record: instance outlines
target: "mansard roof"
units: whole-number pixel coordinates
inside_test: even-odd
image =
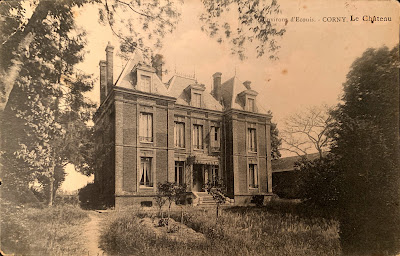
[[[186,106],[190,106],[190,94],[187,89],[191,87],[201,87],[201,85],[197,83],[197,81],[193,78],[184,77],[179,75],[174,75],[167,84],[168,94],[173,97],[177,98],[176,104],[184,105]],[[208,92],[204,90],[203,94],[203,103],[202,108],[212,110],[222,111],[223,109],[222,105]]]
[[[157,75],[154,68],[149,65],[145,63],[143,56],[138,49],[133,54],[133,56],[127,63],[115,83],[115,86],[136,90],[132,73],[133,70],[138,69],[143,70],[148,72],[152,79],[153,86],[152,87],[153,90],[152,93],[165,96],[170,96],[165,85]]]
[[[224,107],[228,109],[246,110],[245,109],[243,98],[241,97],[243,94],[247,94],[255,96],[259,93],[251,89],[246,88],[246,86],[235,76],[221,84],[220,89],[220,93],[222,100]],[[257,100],[256,101],[257,113],[267,114],[267,111],[261,107]]]
[[[205,87],[197,82],[196,79],[191,77],[187,77],[175,74],[165,85],[157,75],[154,68],[147,64],[144,60],[143,56],[139,50],[137,50],[133,53],[133,57],[127,62],[120,75],[115,82],[115,86],[136,90],[132,73],[135,69],[144,71],[152,77],[152,93],[176,98],[176,104],[187,106],[191,106],[190,95],[190,88]],[[246,86],[235,76],[221,84],[220,89],[221,103],[217,100],[207,91],[202,91],[202,108],[212,110],[222,111],[225,109],[230,109],[245,110],[244,94],[245,95],[257,96],[257,92]],[[263,114],[267,113],[256,100],[256,112]]]

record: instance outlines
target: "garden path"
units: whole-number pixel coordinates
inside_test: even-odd
[[[99,249],[99,245],[101,230],[102,215],[103,214],[95,211],[90,211],[89,213],[90,221],[86,224],[84,228],[84,232],[85,242],[87,254],[89,256],[106,256],[105,252],[100,248]]]

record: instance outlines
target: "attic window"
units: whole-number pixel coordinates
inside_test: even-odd
[[[193,96],[193,102],[192,102],[194,107],[196,107],[200,108],[201,106],[201,94],[197,93],[194,93]]]
[[[151,77],[143,75],[141,75],[140,83],[141,87],[140,85],[142,91],[151,93]]]
[[[251,98],[248,98],[247,103],[247,110],[251,112],[254,112],[255,110],[255,100]]]

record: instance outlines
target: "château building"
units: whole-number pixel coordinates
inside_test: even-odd
[[[139,50],[135,52],[132,59],[126,64],[118,78],[113,79],[113,47],[109,44],[106,49],[106,61],[100,61],[100,106],[95,114],[94,121],[97,132],[101,134],[98,147],[102,154],[94,180],[99,184],[102,197],[117,208],[129,205],[151,205],[157,190],[157,183],[168,181],[187,185],[187,194],[196,204],[204,194],[203,186],[208,181],[223,180],[231,203],[239,205],[248,204],[254,195],[263,195],[267,198],[272,195],[271,149],[270,124],[271,116],[261,109],[258,103],[259,97],[257,92],[252,89],[250,81],[242,82],[235,76],[222,83],[222,73],[216,72],[213,76],[212,92],[208,92],[205,85],[197,82],[195,78],[176,74],[166,83],[162,83],[162,66],[153,67],[145,62]]]

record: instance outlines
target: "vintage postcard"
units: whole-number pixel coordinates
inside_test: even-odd
[[[2,0],[0,4],[0,143],[1,255],[371,255],[395,255],[400,252],[399,167],[399,32],[400,6],[397,1],[243,0],[56,0]]]

